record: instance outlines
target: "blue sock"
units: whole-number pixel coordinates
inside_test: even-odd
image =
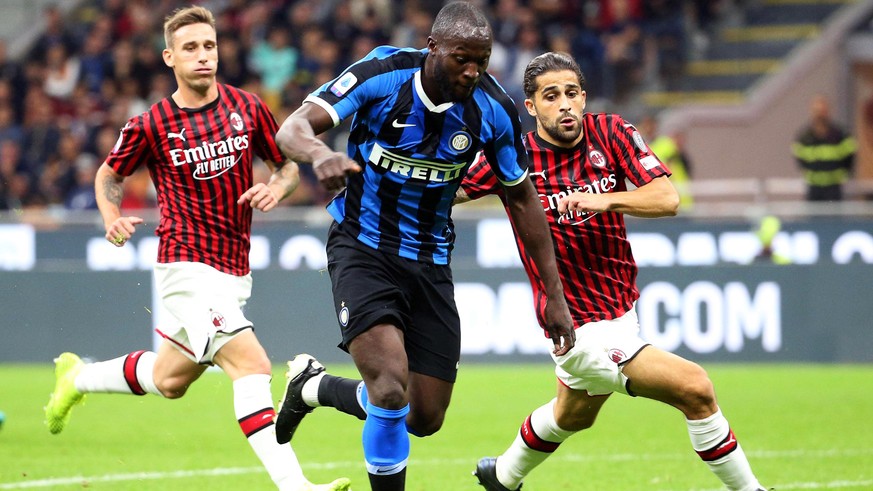
[[[367,417],[365,421],[362,436],[363,448],[369,474],[384,475],[394,474],[405,470],[410,451],[410,444],[405,425],[405,417],[409,411],[409,405],[397,410],[391,410],[378,407],[366,402]]]

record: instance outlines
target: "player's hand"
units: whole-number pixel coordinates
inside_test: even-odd
[[[361,173],[361,168],[355,161],[350,159],[346,154],[338,152],[331,152],[322,158],[315,159],[313,162],[313,169],[319,181],[324,188],[331,192],[338,192],[346,186],[346,179],[349,174]]]
[[[554,345],[553,353],[557,356],[561,356],[569,352],[575,345],[575,332],[572,320],[565,299],[562,297],[556,300],[548,299],[545,311],[546,329]]]
[[[257,209],[263,212],[268,212],[277,206],[279,202],[278,198],[271,188],[267,184],[261,183],[257,183],[241,195],[236,204],[241,205],[248,202],[253,209]]]
[[[143,223],[143,219],[135,216],[122,216],[115,219],[106,230],[105,239],[117,247],[123,247],[135,232],[135,226]]]
[[[561,199],[558,204],[558,213],[563,214],[570,212],[582,213],[591,212],[604,212],[609,210],[608,196],[604,194],[600,194],[577,191]]]

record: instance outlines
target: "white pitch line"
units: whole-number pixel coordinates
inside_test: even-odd
[[[31,489],[78,485],[85,483],[175,479],[197,477],[266,473],[262,466],[255,467],[235,467],[157,472],[144,472],[111,474],[91,476],[72,476],[11,483],[0,483],[0,490]],[[589,461],[647,461],[689,459],[692,463],[694,459],[687,454],[606,454],[592,455],[575,453],[571,454],[555,455],[550,461],[584,462]],[[746,454],[759,459],[809,458],[841,458],[849,456],[873,455],[872,449],[836,449],[809,451],[799,450],[771,451],[753,451]],[[766,483],[780,490],[835,489],[873,485],[873,478],[860,480],[838,480],[801,482],[781,484]],[[453,465],[473,465],[475,458],[456,458],[452,459],[432,459],[415,461],[416,465],[440,466]],[[303,469],[329,469],[353,467],[362,464],[356,461],[336,461],[332,462],[302,464]],[[693,491],[721,491],[722,487],[714,489],[699,489]]]

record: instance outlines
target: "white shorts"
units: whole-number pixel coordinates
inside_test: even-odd
[[[576,329],[576,340],[574,348],[562,356],[551,355],[556,364],[555,372],[559,380],[571,389],[587,391],[589,395],[603,395],[615,392],[629,394],[627,387],[627,378],[622,372],[622,367],[641,351],[648,343],[641,339],[638,318],[634,307],[617,319],[593,322],[585,324]]]
[[[253,326],[243,313],[243,308],[251,295],[252,281],[251,274],[244,276],[236,276],[221,272],[206,264],[195,262],[157,263],[154,268],[155,286],[167,312],[166,321],[156,331],[195,363],[211,364],[214,356],[222,346],[243,330]]]

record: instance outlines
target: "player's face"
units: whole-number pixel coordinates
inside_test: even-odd
[[[551,143],[561,147],[570,148],[576,145],[582,138],[582,125],[581,121],[586,101],[586,93],[581,87],[577,75],[571,70],[556,71],[546,72],[536,78],[538,88],[532,99],[525,99],[525,105],[529,113],[537,119],[537,131],[540,136]]]
[[[165,63],[173,69],[180,84],[184,84],[192,89],[200,91],[207,89],[215,83],[218,60],[218,51],[215,30],[208,24],[199,23],[184,26],[175,31],[173,38],[173,47],[164,50],[163,55]]]
[[[436,103],[463,101],[470,96],[487,68],[490,57],[492,44],[491,38],[487,31],[477,34],[472,35],[463,39],[447,39],[440,42],[430,38],[428,45],[433,58],[432,73],[425,72],[425,76],[431,76],[436,83],[436,88],[439,92],[441,100]]]

